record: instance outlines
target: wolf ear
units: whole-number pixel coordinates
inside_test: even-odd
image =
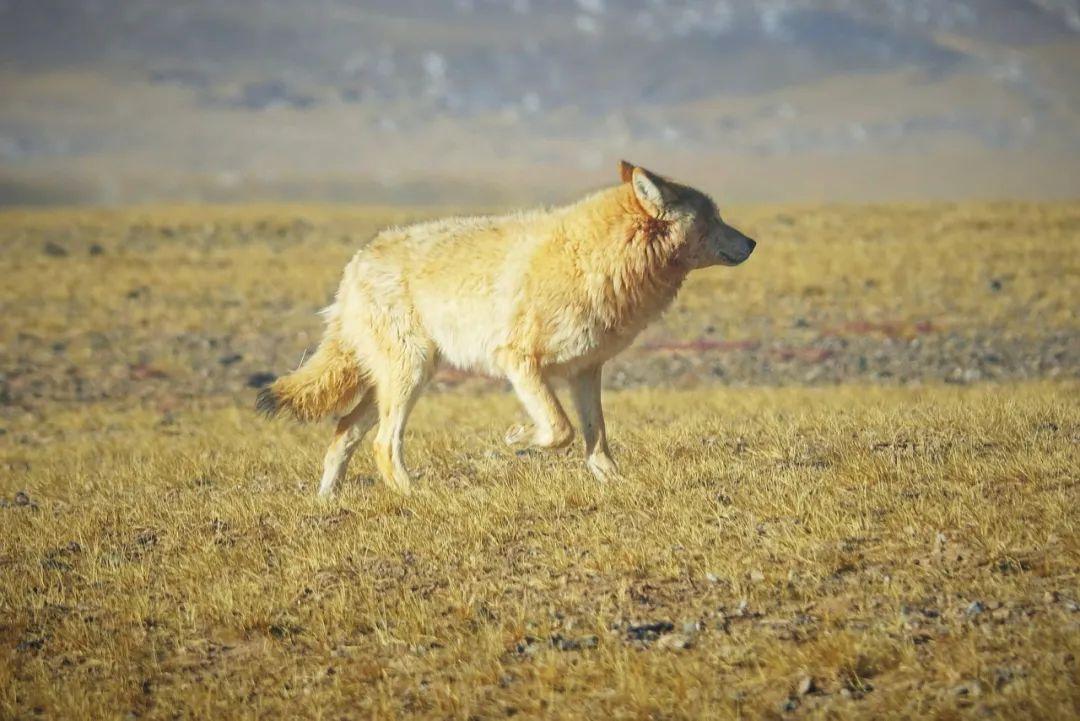
[[[634,166],[630,163],[624,160],[620,160],[619,165],[620,177],[622,182],[630,182],[633,174]]]
[[[636,198],[646,212],[654,218],[660,217],[669,204],[675,199],[675,193],[662,178],[640,167],[633,167],[630,179]]]

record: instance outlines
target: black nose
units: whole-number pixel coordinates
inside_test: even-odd
[[[748,238],[747,240],[748,246],[748,253],[753,252],[756,246],[756,241]]]

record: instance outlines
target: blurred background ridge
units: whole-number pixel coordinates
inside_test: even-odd
[[[1070,0],[779,0],[767,2],[644,0],[368,0],[244,0],[161,3],[154,0],[0,0],[0,204],[284,200],[497,205],[527,200],[557,200],[614,180],[614,161],[622,156],[695,182],[729,202],[1077,197],[1080,183],[1080,3]]]

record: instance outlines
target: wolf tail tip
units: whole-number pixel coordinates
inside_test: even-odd
[[[278,398],[271,386],[266,386],[260,390],[257,396],[255,407],[258,412],[268,418],[273,418],[280,412],[281,406]]]

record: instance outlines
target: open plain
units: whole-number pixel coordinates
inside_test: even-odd
[[[409,461],[419,476],[415,497],[402,500],[378,483],[370,455],[359,452],[339,496],[320,503],[313,492],[329,427],[264,421],[252,412],[256,387],[297,364],[322,330],[316,311],[328,303],[346,259],[377,227],[445,213],[442,209],[270,207],[4,211],[0,215],[0,713],[3,718],[840,718],[1066,718],[1080,715],[1080,318],[1080,203],[971,204],[734,208],[726,218],[760,242],[746,266],[698,272],[666,315],[605,371],[609,432],[626,481],[600,486],[585,472],[578,447],[554,454],[515,452],[500,445],[501,433],[520,411],[502,382],[443,370],[419,404],[410,430]]]

